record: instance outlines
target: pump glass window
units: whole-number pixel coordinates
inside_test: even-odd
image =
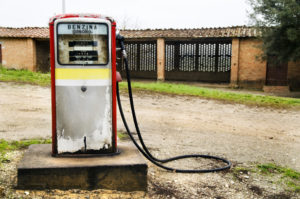
[[[88,23],[59,23],[57,27],[58,63],[64,65],[103,65],[107,64],[108,60],[108,28],[106,24]]]

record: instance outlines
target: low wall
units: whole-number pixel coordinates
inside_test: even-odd
[[[8,68],[21,69],[27,69],[32,71],[36,71],[36,49],[35,42],[33,39],[29,38],[11,38],[0,38],[0,42],[2,47],[2,65]]]

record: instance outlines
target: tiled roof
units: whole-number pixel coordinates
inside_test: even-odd
[[[258,30],[252,27],[240,26],[235,27],[215,28],[188,29],[155,29],[133,30],[121,30],[120,33],[126,38],[203,38],[207,37],[211,38],[230,37],[228,38],[235,37],[259,37],[260,35]],[[16,28],[0,27],[0,37],[4,37],[27,38],[49,38],[49,31],[47,27],[34,27]]]
[[[253,27],[239,26],[235,27],[215,28],[188,29],[157,29],[135,30],[124,30],[119,32],[124,36],[128,38],[155,38],[159,37],[164,38],[203,38],[207,37],[211,38],[230,37],[259,37],[260,35],[259,31]]]
[[[0,27],[0,37],[5,37],[24,38],[49,38],[49,29],[46,27],[34,27],[16,28],[4,27]]]

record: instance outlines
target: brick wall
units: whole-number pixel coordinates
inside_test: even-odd
[[[36,49],[35,42],[33,39],[29,38],[20,39],[14,38],[13,39],[7,38],[0,38],[0,40],[2,48],[2,65],[3,65],[8,68],[22,69],[26,69],[34,71],[36,70]]]
[[[262,52],[259,47],[262,41],[254,38],[233,38],[232,43],[232,52],[231,73],[230,82],[232,86],[262,89],[265,84],[266,78],[266,70],[267,66],[266,61],[261,61],[257,58]],[[2,64],[8,68],[24,69],[23,68],[34,71],[39,70],[44,72],[48,71],[49,47],[49,40],[37,41],[30,38],[11,38],[13,39],[5,38],[0,38],[0,42],[2,46]],[[300,62],[290,62],[288,65],[288,80],[291,90],[300,90]],[[165,60],[164,43],[164,39],[160,38],[157,41],[157,80],[164,80],[165,76],[164,71]]]
[[[259,48],[259,44],[260,46],[262,41],[256,39],[248,38],[246,39],[239,39],[239,51],[237,57],[238,55],[238,85],[241,87],[246,87],[262,89],[263,85],[265,84],[266,74],[266,61],[262,61],[257,58],[262,52]],[[235,55],[233,54],[233,56],[237,56]]]

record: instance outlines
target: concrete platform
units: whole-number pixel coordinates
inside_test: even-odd
[[[109,189],[123,191],[147,191],[147,171],[148,167],[145,160],[132,143],[128,142],[129,143],[120,143],[118,147],[121,152],[121,154],[113,156],[80,158],[68,157],[51,157],[51,144],[43,144],[31,145],[25,153],[23,158],[17,166],[18,174],[18,179],[17,188],[22,189],[71,189],[75,188],[84,189]]]

